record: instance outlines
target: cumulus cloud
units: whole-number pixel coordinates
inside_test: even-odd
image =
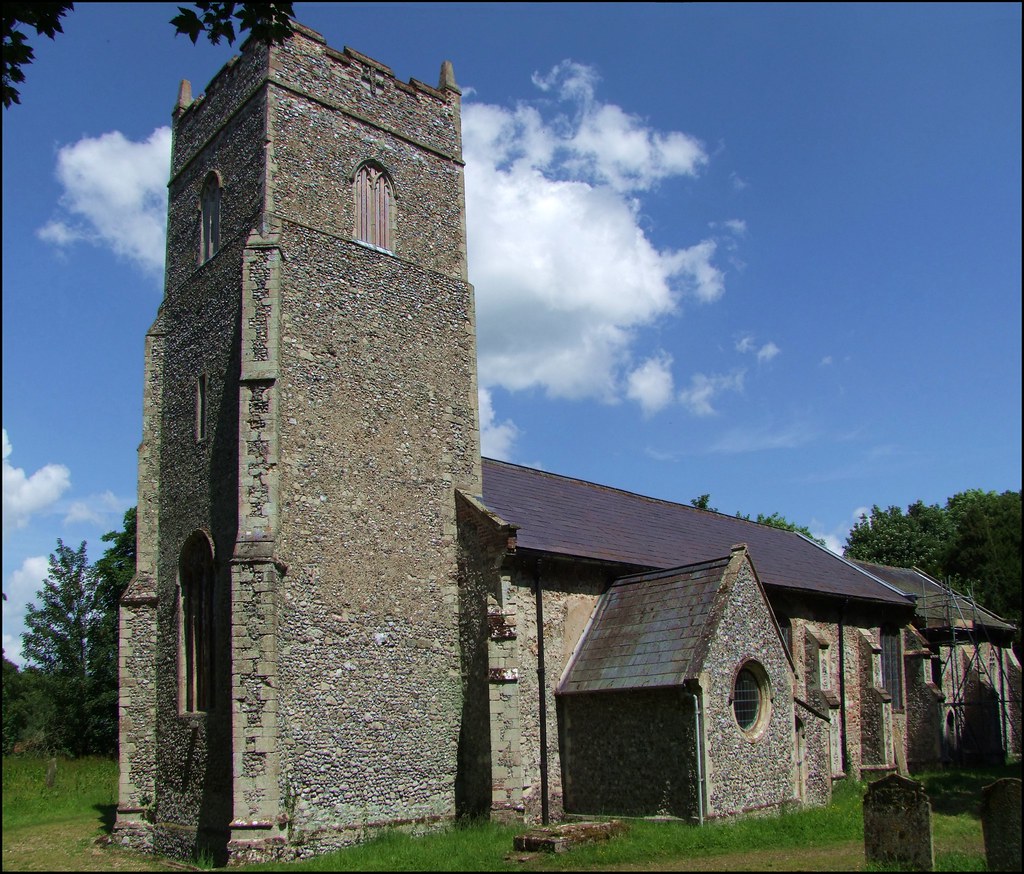
[[[24,617],[26,604],[35,599],[37,594],[42,588],[49,571],[49,564],[46,556],[34,556],[24,559],[21,566],[10,574],[4,585],[4,592],[7,598],[3,603],[3,648],[5,657],[17,664],[22,665],[21,648],[21,634],[24,630]]]
[[[702,417],[715,415],[716,411],[712,404],[713,400],[724,391],[742,391],[744,382],[745,372],[741,370],[728,374],[707,375],[702,373],[695,373],[691,378],[690,386],[679,394],[679,401],[695,415]]]
[[[163,270],[166,214],[166,186],[169,169],[171,133],[168,127],[160,127],[143,142],[132,141],[116,130],[97,137],[85,137],[58,150],[56,176],[63,189],[57,216],[37,231],[41,238],[59,247],[66,247],[80,241],[109,248],[120,257],[135,263],[148,272],[158,274]]]
[[[2,432],[3,530],[5,534],[13,528],[23,527],[32,515],[45,509],[55,503],[70,486],[70,472],[66,466],[58,464],[48,464],[28,476],[23,469],[14,467],[8,460],[12,453],[12,447],[5,428]]]
[[[481,385],[515,390],[538,386],[554,397],[619,400],[623,395],[648,404],[654,396],[638,385],[645,375],[629,372],[636,330],[673,314],[684,296],[711,303],[724,292],[724,273],[713,263],[716,245],[710,238],[679,249],[658,249],[641,228],[639,195],[667,178],[696,175],[708,159],[699,141],[683,133],[654,131],[645,121],[595,97],[598,77],[594,69],[567,60],[533,81],[548,98],[537,106],[521,103],[511,108],[467,101],[463,115],[471,275],[477,294]]]
[[[627,380],[627,397],[638,402],[646,415],[651,415],[672,402],[674,393],[673,378],[671,370],[672,356],[662,353],[649,359],[630,373]]]
[[[710,159],[700,140],[683,132],[658,130],[644,119],[598,98],[599,77],[592,67],[566,60],[547,72],[533,75],[539,99],[510,106],[492,105],[465,97],[463,127],[471,278],[476,286],[481,387],[539,388],[556,398],[596,398],[610,403],[629,397],[650,412],[671,392],[671,374],[664,364],[636,369],[634,346],[639,330],[677,313],[682,300],[711,303],[723,295],[726,275],[716,263],[719,241],[711,237],[675,247],[654,246],[642,223],[642,196],[668,179],[697,176]],[[56,172],[64,190],[57,215],[38,234],[61,248],[83,241],[102,246],[154,273],[162,269],[170,131],[161,127],[143,142],[131,141],[118,131],[84,139],[58,150]],[[502,423],[490,436],[509,448],[515,434]],[[746,225],[738,218],[722,223],[729,235],[741,235]],[[78,506],[72,513],[78,518],[88,511]]]
[[[481,387],[478,391],[480,422],[481,452],[484,456],[501,460],[510,460],[512,446],[520,431],[511,420],[506,420],[500,423],[496,421],[491,394],[489,390]]]

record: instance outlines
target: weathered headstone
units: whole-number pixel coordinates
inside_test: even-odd
[[[57,761],[55,757],[53,757],[48,764],[45,780],[45,784],[47,788],[53,788],[55,784],[57,769]]]
[[[1020,871],[1022,862],[1021,825],[1021,780],[1015,778],[999,779],[982,790],[981,815],[988,871]]]
[[[922,784],[893,774],[869,785],[863,804],[865,854],[867,863],[896,864],[914,869],[929,871],[934,869],[934,859],[930,803]]]

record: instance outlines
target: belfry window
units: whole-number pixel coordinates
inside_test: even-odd
[[[355,214],[355,236],[358,240],[388,251],[393,250],[392,229],[394,218],[394,196],[392,183],[386,172],[376,164],[368,163],[361,166],[356,174],[354,182]]]
[[[216,173],[210,172],[206,177],[203,185],[201,197],[201,221],[200,264],[204,263],[212,258],[219,248],[219,234],[221,191],[220,180]]]
[[[881,631],[881,667],[883,687],[891,694],[893,707],[897,709],[903,709],[902,668],[900,637],[898,629],[883,627]]]
[[[214,591],[215,573],[210,540],[204,532],[196,531],[188,538],[182,550],[179,561],[180,606],[180,697],[182,711],[188,713],[210,710],[213,704],[214,682]]]

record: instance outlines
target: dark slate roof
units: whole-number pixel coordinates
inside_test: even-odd
[[[907,597],[876,577],[797,533],[687,506],[486,458],[483,462],[483,504],[503,520],[518,526],[517,544],[522,549],[628,564],[641,569],[670,569],[696,564],[714,556],[726,555],[736,543],[746,543],[763,585],[909,606]]]
[[[883,579],[905,592],[917,597],[915,614],[925,620],[927,627],[962,625],[969,623],[1000,631],[1014,631],[1014,626],[961,594],[947,590],[942,584],[916,568],[898,568],[862,561],[854,562],[874,575]]]
[[[558,689],[559,694],[653,688],[676,686],[697,675],[703,658],[713,605],[730,558],[726,557],[692,566],[617,579],[605,594]]]

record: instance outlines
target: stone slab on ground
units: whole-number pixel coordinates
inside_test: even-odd
[[[584,844],[607,840],[626,831],[627,827],[623,822],[615,820],[604,822],[575,822],[534,828],[525,833],[514,838],[514,849],[520,852],[541,852],[562,853]]]

